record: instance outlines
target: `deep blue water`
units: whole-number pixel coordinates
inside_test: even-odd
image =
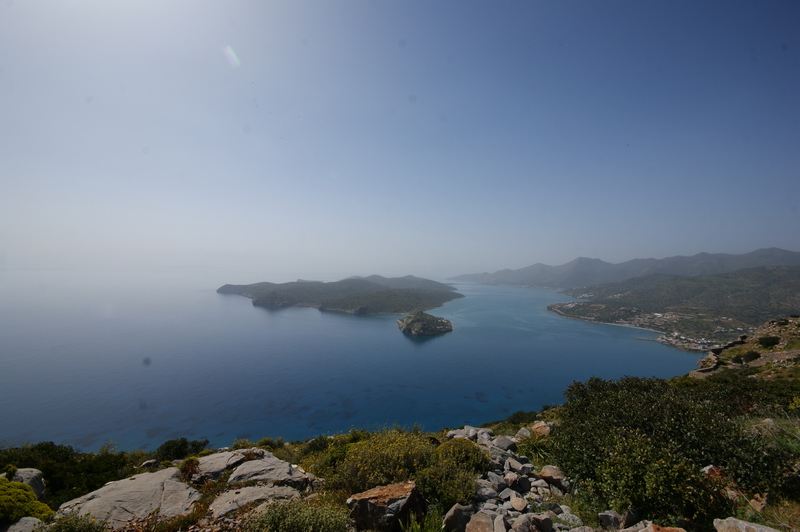
[[[70,282],[71,272],[61,272],[57,279],[32,272],[6,272],[0,278],[0,446],[48,440],[92,450],[113,440],[119,449],[154,448],[165,440],[184,436],[194,439],[208,438],[213,446],[230,445],[234,439],[269,436],[296,439],[360,428],[419,424],[429,430],[495,421],[520,410],[532,410],[563,401],[563,391],[571,382],[592,377],[617,378],[625,375],[671,377],[694,369],[698,356],[637,338],[655,338],[649,331],[566,320],[544,310],[547,304],[570,299],[562,294],[544,289],[459,285],[459,291],[467,296],[430,312],[453,320],[454,332],[421,342],[398,331],[395,316],[358,317],[301,307],[272,311],[253,307],[247,298],[214,293],[218,285],[239,280],[211,275],[188,276],[175,272],[150,272],[142,278],[135,272],[95,272],[89,280]]]

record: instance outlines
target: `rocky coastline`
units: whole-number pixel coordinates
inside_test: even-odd
[[[453,330],[452,323],[447,319],[430,315],[420,311],[413,315],[404,317],[397,320],[398,326],[403,333],[410,334],[414,336],[434,336],[444,334]]]

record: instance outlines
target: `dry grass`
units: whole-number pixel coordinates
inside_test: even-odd
[[[800,530],[800,502],[787,500],[783,500],[767,506],[762,513],[765,524],[777,530],[796,531]]]

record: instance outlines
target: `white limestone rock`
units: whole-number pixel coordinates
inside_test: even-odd
[[[244,462],[233,471],[228,481],[230,483],[249,481],[258,481],[273,482],[291,486],[302,490],[314,479],[300,468],[285,461],[279,459],[265,450],[262,458]]]
[[[106,519],[112,528],[120,528],[133,518],[144,518],[156,511],[161,518],[169,518],[190,513],[201,495],[197,490],[180,481],[180,471],[176,468],[169,468],[152,473],[143,473],[123,480],[111,482],[99,489],[90,493],[62,504],[57,513],[63,515],[70,513],[89,514],[98,519]]]
[[[264,486],[250,486],[224,492],[217,497],[210,505],[209,509],[213,517],[217,518],[236,510],[252,502],[272,500],[299,498],[301,493],[297,490],[288,486],[277,486],[268,485]]]

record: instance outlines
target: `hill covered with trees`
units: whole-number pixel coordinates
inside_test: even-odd
[[[307,307],[358,314],[389,314],[412,313],[437,307],[451,300],[463,297],[452,286],[427,279],[410,276],[391,278],[375,275],[367,277],[354,277],[334,282],[300,281],[279,284],[266,282],[244,285],[234,285],[226,284],[218,289],[217,293],[242,295],[251,299],[254,306],[270,308],[280,308],[294,306]]]
[[[667,340],[673,339],[680,344],[681,336],[698,340],[704,337],[708,342],[698,342],[698,350],[705,350],[715,343],[732,340],[763,322],[793,314],[800,314],[800,266],[762,266],[723,274],[688,277],[661,274],[629,279],[621,282],[603,284],[585,288],[566,290],[566,294],[589,301],[553,304],[549,309],[565,316],[584,320],[637,326],[653,329],[670,335]]]

